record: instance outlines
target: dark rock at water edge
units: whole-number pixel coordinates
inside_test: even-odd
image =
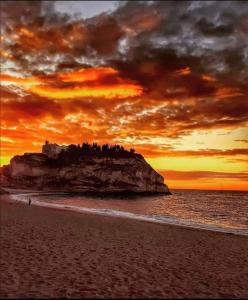
[[[125,197],[129,197],[137,195],[145,196],[159,194],[170,194],[168,187],[164,182],[164,178],[151,167],[145,160],[142,155],[134,153],[126,154],[113,153],[106,155],[105,153],[91,154],[80,153],[72,155],[72,152],[64,151],[55,157],[49,157],[49,155],[42,153],[27,153],[20,156],[16,156],[11,159],[10,164],[1,168],[1,183],[2,187],[21,189],[28,189],[45,192],[54,191],[85,194],[102,197],[106,196]]]

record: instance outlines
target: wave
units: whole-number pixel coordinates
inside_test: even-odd
[[[148,222],[169,225],[173,225],[182,227],[198,229],[212,231],[225,233],[246,236],[248,236],[248,230],[244,229],[227,228],[206,224],[192,222],[190,221],[169,216],[157,216],[142,215],[118,210],[102,208],[95,208],[81,207],[70,205],[58,204],[41,201],[32,199],[32,205],[34,205],[72,211],[83,213],[88,213],[92,214],[108,216],[113,217],[119,217],[131,219]],[[17,201],[27,203],[27,197],[31,196],[54,195],[50,193],[21,193],[16,194],[10,194],[11,199]]]

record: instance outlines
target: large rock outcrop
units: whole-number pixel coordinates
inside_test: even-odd
[[[55,158],[51,158],[42,153],[28,153],[21,156],[16,156],[12,158],[10,164],[2,168],[1,173],[1,183],[2,187],[25,189],[30,189],[40,191],[58,191],[88,193],[134,193],[152,194],[157,193],[170,194],[168,187],[164,184],[164,180],[162,176],[155,171],[145,160],[140,154],[135,154],[130,157],[107,157],[89,156],[85,155],[77,159],[68,159],[65,152],[61,157]]]

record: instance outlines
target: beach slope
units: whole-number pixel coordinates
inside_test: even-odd
[[[0,271],[1,277],[0,298],[48,297],[59,298],[66,297],[141,298],[147,297],[166,298],[248,298],[248,237],[166,225],[154,224],[121,218],[100,216],[27,205],[20,203],[5,201],[6,195],[1,199],[1,242]]]

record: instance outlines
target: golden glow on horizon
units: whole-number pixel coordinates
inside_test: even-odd
[[[222,159],[215,157],[209,157],[166,157],[146,158],[147,162],[152,165],[155,169],[159,169],[161,170],[166,169],[170,169],[184,171],[192,171],[196,170],[201,171],[206,171],[204,170],[212,171],[233,172],[248,171],[247,163],[243,162],[236,162],[234,163],[228,162],[228,158],[222,158]]]
[[[231,131],[224,129],[213,129],[198,131],[194,131],[188,135],[181,137],[179,143],[173,146],[173,141],[171,142],[174,149],[179,150],[186,150],[188,149],[193,150],[210,149],[214,149],[212,148],[223,150],[233,148],[243,148],[244,146],[242,143],[238,142],[240,136],[246,136],[248,128],[244,127],[242,128],[238,128]]]
[[[4,166],[5,165],[9,164],[10,161],[12,157],[10,156],[0,156],[0,167]]]
[[[188,180],[176,180],[166,179],[166,182],[170,189],[189,189],[210,190],[220,190],[241,191],[248,191],[248,187],[246,182],[244,181],[238,181],[234,179],[227,179],[223,180],[222,178],[210,179],[208,179],[204,178],[206,179]]]

